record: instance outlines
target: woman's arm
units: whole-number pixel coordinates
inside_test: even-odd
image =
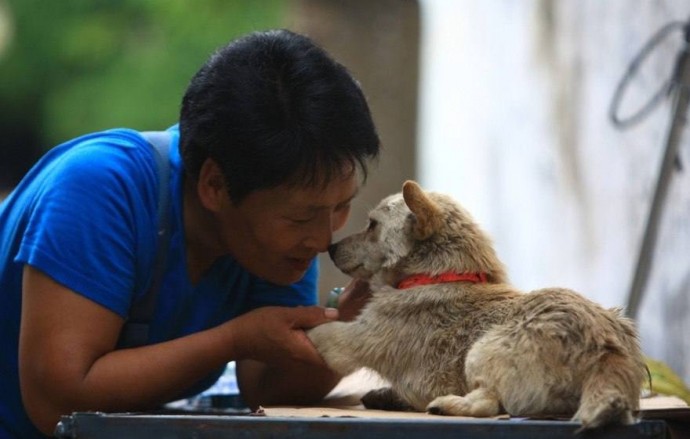
[[[326,367],[292,361],[286,361],[281,364],[270,365],[254,360],[242,360],[237,365],[237,373],[238,381],[244,402],[255,411],[261,405],[306,405],[318,403],[337,385],[341,377]]]
[[[61,415],[81,410],[130,411],[151,409],[174,399],[201,379],[231,360],[253,358],[273,365],[286,359],[312,365],[323,362],[301,331],[293,328],[297,326],[313,326],[330,320],[322,308],[269,308],[257,310],[208,330],[163,343],[130,349],[114,350],[124,321],[120,316],[59,284],[38,270],[26,265],[23,276],[22,318],[20,332],[19,363],[20,383],[23,401],[30,418],[41,431],[51,435]],[[259,388],[255,383],[249,387]]]

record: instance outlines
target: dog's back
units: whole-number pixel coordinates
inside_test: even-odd
[[[473,346],[466,359],[466,370],[469,387],[475,387],[487,382],[494,388],[503,407],[511,414],[522,416],[539,414],[572,415],[587,427],[594,427],[613,422],[632,423],[632,411],[638,409],[640,385],[643,379],[644,367],[635,331],[631,321],[623,317],[615,310],[606,310],[574,292],[564,289],[545,289],[522,295],[513,301],[514,308],[504,323],[492,327]]]

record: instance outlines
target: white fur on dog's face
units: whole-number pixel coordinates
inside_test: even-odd
[[[369,213],[369,222],[365,230],[345,238],[332,246],[329,252],[336,266],[343,272],[355,278],[371,280],[376,275],[385,276],[387,270],[393,270],[396,264],[410,252],[414,243],[411,236],[410,230],[414,221],[414,216],[405,203],[401,194],[394,194],[381,201],[378,206]]]

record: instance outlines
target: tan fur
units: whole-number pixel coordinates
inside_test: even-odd
[[[416,410],[448,415],[493,416],[503,411],[516,416],[545,415],[568,415],[581,422],[584,428],[593,428],[612,423],[631,423],[639,402],[639,389],[644,376],[644,366],[634,325],[617,310],[605,309],[571,290],[556,288],[543,289],[524,294],[507,283],[504,267],[495,253],[490,240],[466,211],[450,198],[441,194],[424,192],[415,182],[407,181],[402,192],[384,199],[370,214],[370,223],[366,230],[346,238],[333,246],[330,253],[336,265],[344,272],[354,277],[369,279],[374,288],[374,295],[355,321],[323,324],[307,333],[330,367],[342,374],[348,374],[364,366],[375,370],[391,383],[391,389],[380,390],[364,397],[364,401],[375,407],[392,404],[396,408],[407,405]],[[435,275],[446,271],[487,273],[488,283],[455,282],[422,286],[401,290],[393,288],[400,280],[414,274]]]

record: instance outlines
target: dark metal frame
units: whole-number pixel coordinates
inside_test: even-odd
[[[515,419],[502,420],[442,418],[431,420],[329,417],[313,418],[243,416],[173,415],[76,413],[70,416],[64,416],[58,425],[56,436],[62,439],[122,439],[153,438],[157,439],[178,438],[212,439],[233,438],[297,438],[301,439],[322,438],[337,439],[354,437],[358,439],[371,438],[442,439],[451,438],[478,439],[489,438],[536,439],[557,438],[664,439],[669,436],[665,421],[655,420],[644,420],[630,426],[616,426],[576,434],[581,425],[577,422]]]

